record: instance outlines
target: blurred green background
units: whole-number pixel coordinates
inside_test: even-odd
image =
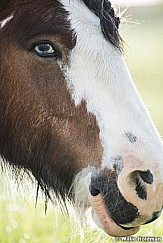
[[[125,57],[137,87],[161,135],[163,135],[163,5],[155,5],[157,6],[131,8],[125,13],[126,19],[123,20],[122,28],[121,32],[125,41]],[[35,198],[36,190],[35,186],[27,186],[26,191],[26,195],[24,195],[24,189],[19,188],[16,197],[16,187],[13,182],[9,184],[6,179],[6,175],[1,176],[4,177],[0,182],[1,191],[3,191],[0,196],[0,243],[24,243],[28,242],[33,243],[79,243],[82,237],[79,228],[79,224],[77,224],[72,216],[70,220],[67,216],[63,216],[57,206],[55,209],[51,204],[49,204],[47,214],[44,213],[44,201],[41,195],[36,208],[35,207]],[[107,242],[114,242],[114,239],[111,238],[100,232],[85,226],[85,235],[82,242],[98,243]],[[142,230],[136,235],[143,236],[163,236],[163,217],[148,226],[142,227]]]
[[[125,53],[128,65],[135,83],[139,92],[143,99],[161,135],[163,135],[163,4],[149,7],[144,7],[130,8],[126,13],[126,22],[128,18],[128,24],[123,23],[125,31],[122,30],[123,37],[126,43],[125,46]]]

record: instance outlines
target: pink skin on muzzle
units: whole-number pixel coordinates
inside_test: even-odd
[[[147,194],[147,198],[146,200],[142,200],[137,194],[135,190],[135,178],[134,176],[136,171],[143,171],[147,169],[148,169],[147,165],[133,156],[128,156],[124,161],[124,167],[118,177],[118,182],[117,180],[118,187],[123,197],[129,202],[138,208],[140,216],[141,216],[136,223],[132,225],[135,226],[145,223],[155,211],[156,212],[161,211],[161,210],[163,206],[163,185],[161,179],[162,178],[161,171],[162,171],[160,167],[154,163],[153,164],[150,169],[153,175],[153,182],[152,184],[148,184],[144,182],[144,186],[146,190]]]
[[[121,236],[128,236],[132,235],[136,233],[140,230],[140,226],[126,230],[117,225],[109,215],[104,202],[103,198],[101,194],[96,195],[98,196],[91,196],[90,194],[90,201],[95,214],[95,216],[98,220],[100,224],[101,225],[97,225],[102,229],[109,235],[114,237]]]

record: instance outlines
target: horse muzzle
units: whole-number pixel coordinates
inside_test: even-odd
[[[118,174],[117,172],[112,170],[106,169],[101,170],[96,173],[93,172],[91,175],[91,181],[89,187],[90,195],[89,199],[92,207],[92,217],[95,223],[107,233],[111,236],[128,236],[137,233],[142,225],[147,224],[153,221],[159,217],[163,208],[163,185],[157,176],[158,169],[154,170],[144,169],[143,170],[142,163],[135,163],[135,158],[128,157],[128,162],[131,158],[133,163],[127,163],[123,165],[122,171]]]

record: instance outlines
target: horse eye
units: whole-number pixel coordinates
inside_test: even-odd
[[[34,53],[40,57],[47,58],[55,57],[56,58],[60,58],[60,59],[62,58],[62,54],[61,54],[60,50],[58,50],[55,48],[54,48],[52,44],[48,42],[41,42],[36,44],[35,44],[33,49]]]

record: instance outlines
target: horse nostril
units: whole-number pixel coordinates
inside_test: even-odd
[[[148,184],[152,184],[153,182],[153,174],[149,171],[151,170],[146,170],[148,171],[138,171],[139,174],[143,181],[147,183]]]
[[[148,171],[136,171],[134,172],[135,176],[136,189],[135,187],[135,189],[138,195],[141,199],[146,200],[147,198],[147,194],[146,187],[145,183],[150,184],[154,183],[153,182],[153,176],[151,172],[149,171],[151,170],[146,170]]]
[[[98,190],[98,189],[91,186],[90,187],[89,189],[92,196],[98,196],[96,195],[100,194],[100,190]]]
[[[136,186],[135,191],[136,189],[137,194],[141,199],[146,200],[147,200],[147,193],[145,184],[143,183],[141,178],[138,174],[136,177],[136,181],[134,182],[136,182]]]

